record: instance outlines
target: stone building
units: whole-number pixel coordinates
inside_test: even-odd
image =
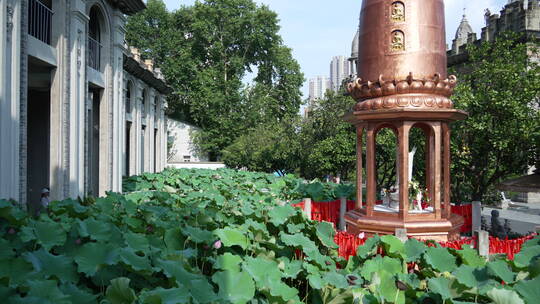
[[[472,43],[478,44],[484,41],[493,41],[498,34],[506,31],[510,31],[524,33],[530,37],[540,37],[540,1],[536,0],[509,0],[499,14],[493,13],[488,10],[485,11],[484,17],[486,25],[482,30],[479,40],[470,26],[465,15],[464,16],[456,32],[455,38],[453,41],[452,47],[447,53],[449,66],[459,65],[467,60],[466,49],[467,45]]]
[[[169,91],[159,70],[154,68],[151,61],[142,61],[137,51],[129,48],[124,44],[126,15],[131,15],[146,8],[142,0],[0,0],[0,197],[26,202],[39,199],[40,191],[43,187],[50,187],[52,199],[102,194],[108,190],[121,191],[122,175],[161,170],[166,162],[166,127],[164,114],[165,96]]]

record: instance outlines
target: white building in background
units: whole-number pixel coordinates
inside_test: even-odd
[[[334,56],[331,61],[330,66],[330,83],[332,91],[338,92],[342,84],[343,80],[349,77],[350,74],[349,69],[349,65],[348,61],[345,56]]]
[[[317,76],[315,77],[310,79],[309,82],[309,101],[312,102],[318,99],[321,99],[325,97],[326,91],[331,89],[330,86],[330,81],[328,77],[324,76]]]
[[[167,166],[177,168],[202,168],[211,169],[224,168],[225,164],[218,162],[210,162],[208,155],[199,151],[193,142],[193,136],[195,132],[200,131],[200,128],[187,123],[169,118],[167,118],[167,124],[169,148]]]
[[[136,50],[129,50],[124,43],[126,15],[131,15],[146,8],[142,0],[0,0],[0,198],[12,198],[24,203],[39,199],[40,189],[49,185],[52,199],[101,194],[108,190],[121,191],[122,175],[162,170],[166,162],[165,95],[169,92],[158,69],[154,69],[151,61],[142,62]]]

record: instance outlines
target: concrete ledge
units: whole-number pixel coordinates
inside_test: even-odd
[[[28,55],[33,57],[51,66],[57,67],[57,49],[37,39],[30,35],[28,35]]]
[[[105,84],[104,77],[103,73],[100,72],[93,69],[94,68],[87,67],[87,72],[88,82],[92,84],[101,88],[105,88]]]

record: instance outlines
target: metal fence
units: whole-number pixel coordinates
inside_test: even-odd
[[[51,41],[52,19],[53,11],[38,0],[29,0],[28,13],[28,21],[29,25],[28,30],[28,34],[50,45]]]
[[[98,71],[100,70],[101,56],[101,52],[102,46],[99,42],[94,39],[90,37],[88,39],[88,47],[89,53],[88,62],[88,66]]]

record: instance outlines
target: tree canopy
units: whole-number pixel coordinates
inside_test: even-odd
[[[304,80],[298,63],[292,56],[290,49],[284,45],[280,36],[277,14],[264,5],[257,5],[251,0],[212,0],[198,1],[192,6],[184,6],[173,12],[168,12],[162,0],[149,0],[145,11],[128,18],[126,39],[130,45],[140,49],[143,57],[152,58],[163,71],[168,84],[175,90],[169,98],[170,116],[196,124],[203,130],[195,137],[199,147],[210,154],[214,159],[220,156],[222,149],[228,146],[238,137],[263,124],[272,123],[296,115],[302,102],[300,88]],[[246,85],[245,79],[253,78],[252,84]]]
[[[525,42],[518,34],[507,33],[500,36],[493,42],[485,42],[478,46],[472,45],[468,48],[469,60],[458,72],[459,83],[453,98],[456,108],[469,112],[469,118],[453,125],[452,146],[453,165],[452,170],[453,186],[452,193],[456,200],[480,200],[493,185],[505,178],[525,173],[528,166],[533,164],[539,143],[540,123],[540,116],[538,98],[540,94],[540,68],[538,64],[538,42]]]

